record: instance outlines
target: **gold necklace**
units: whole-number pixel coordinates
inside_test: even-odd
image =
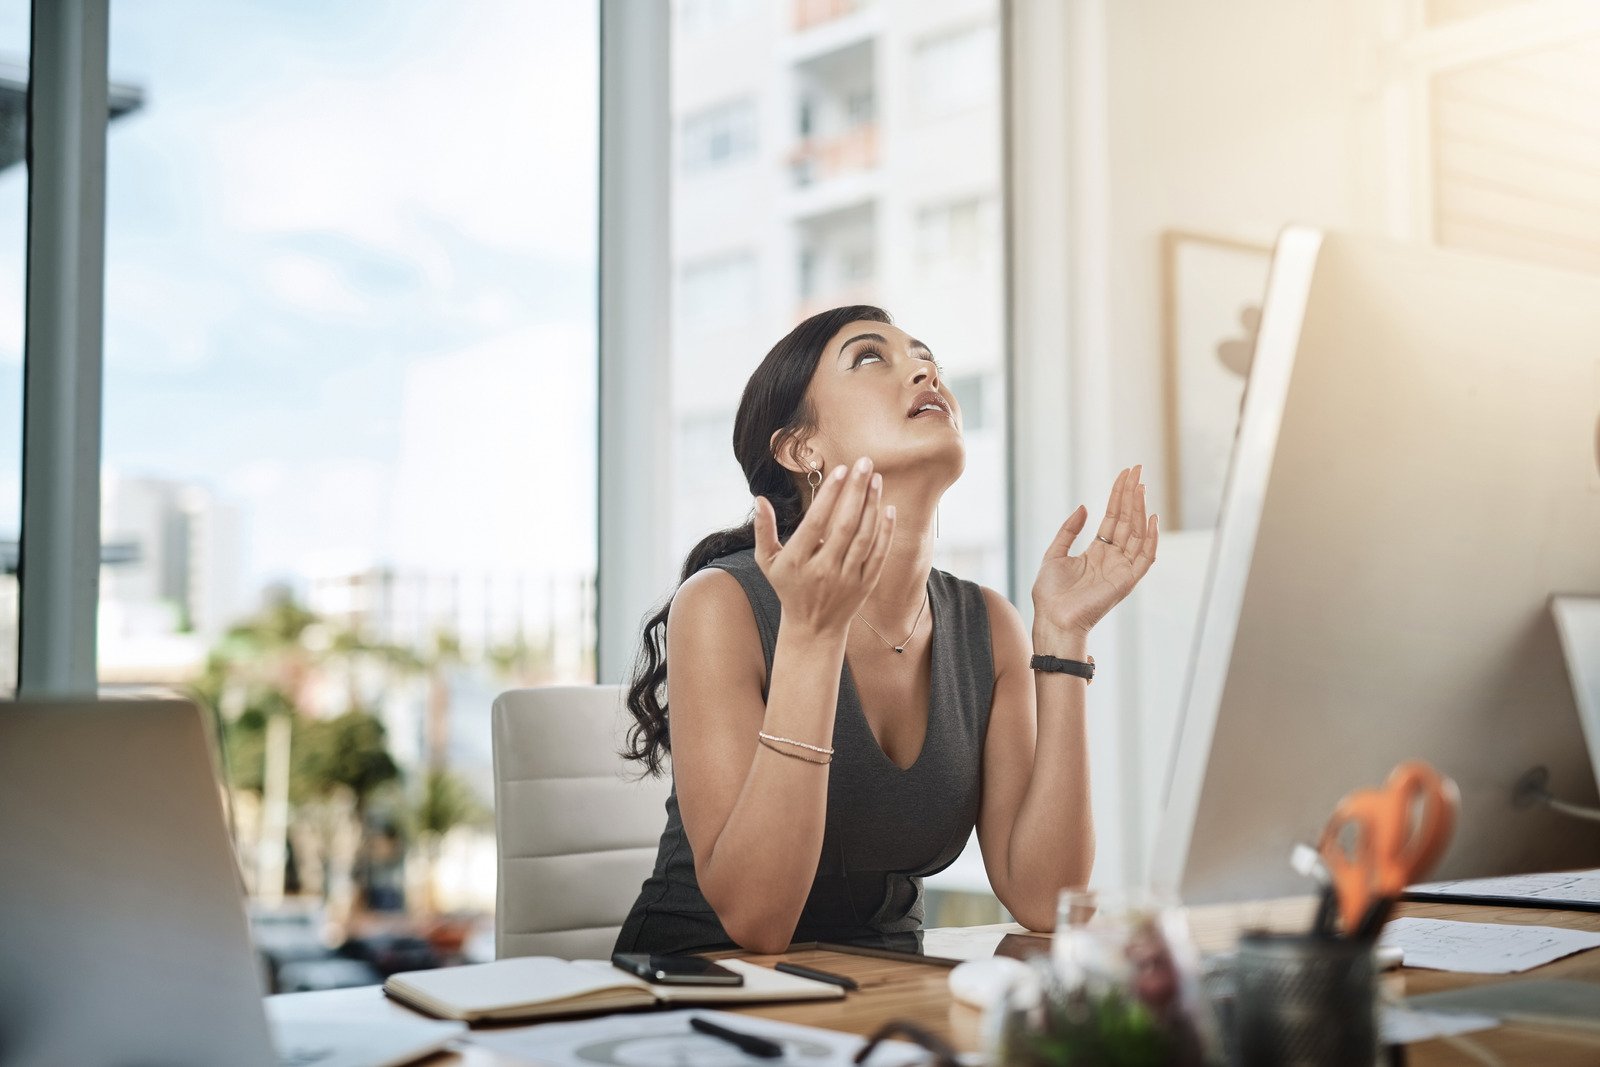
[[[893,644],[867,620],[857,611],[856,615],[876,636],[897,653],[903,654],[910,640],[914,637],[929,601],[928,595],[925,590],[925,595],[923,604],[920,608],[912,629],[903,642],[898,645]]]

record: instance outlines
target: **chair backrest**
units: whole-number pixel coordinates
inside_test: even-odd
[[[664,804],[670,790],[669,778],[633,780],[638,772],[618,756],[628,721],[621,686],[554,686],[503,692],[493,703],[492,719],[498,858],[496,956],[550,955],[566,958],[608,958],[620,927],[654,864],[658,842],[665,823]]]

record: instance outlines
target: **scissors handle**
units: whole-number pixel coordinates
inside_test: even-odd
[[[1340,924],[1346,933],[1353,934],[1371,905],[1381,895],[1377,870],[1382,861],[1377,849],[1377,822],[1384,808],[1384,797],[1378,790],[1364,789],[1349,794],[1341,801],[1324,829],[1319,848],[1335,891]]]
[[[1401,883],[1392,889],[1396,895],[1421,878],[1437,864],[1452,837],[1460,801],[1458,788],[1450,778],[1440,775],[1431,765],[1419,760],[1409,760],[1397,765],[1386,783],[1385,791],[1393,795],[1398,817],[1395,827],[1398,836],[1393,842],[1380,844],[1396,858],[1395,872],[1402,875]],[[1417,812],[1416,826],[1411,825],[1414,808]]]
[[[1381,789],[1360,789],[1342,799],[1325,829],[1319,848],[1338,894],[1340,922],[1348,935],[1371,926],[1369,916],[1387,909],[1378,906],[1398,898],[1407,886],[1419,880],[1439,861],[1452,836],[1459,804],[1459,791],[1453,782],[1419,759],[1398,764]]]

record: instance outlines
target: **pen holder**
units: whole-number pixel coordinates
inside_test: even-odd
[[[1377,1062],[1376,971],[1371,942],[1293,934],[1252,933],[1241,938],[1235,963],[1234,1036],[1240,1067],[1363,1067]]]

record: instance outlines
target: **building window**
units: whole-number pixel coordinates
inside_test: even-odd
[[[997,204],[991,196],[972,196],[924,207],[918,211],[916,223],[916,244],[919,266],[924,274],[953,270],[977,270],[999,243]]]
[[[752,16],[759,8],[759,0],[679,0],[677,7],[678,25],[681,34],[690,35],[710,32],[734,25]]]
[[[682,167],[685,173],[693,174],[726,166],[750,158],[755,154],[757,142],[756,127],[757,118],[754,101],[746,98],[712,106],[685,117],[682,126]]]
[[[939,118],[993,103],[999,93],[999,46],[996,26],[990,23],[927,38],[916,47],[912,63],[913,97],[918,117],[925,119]]]

